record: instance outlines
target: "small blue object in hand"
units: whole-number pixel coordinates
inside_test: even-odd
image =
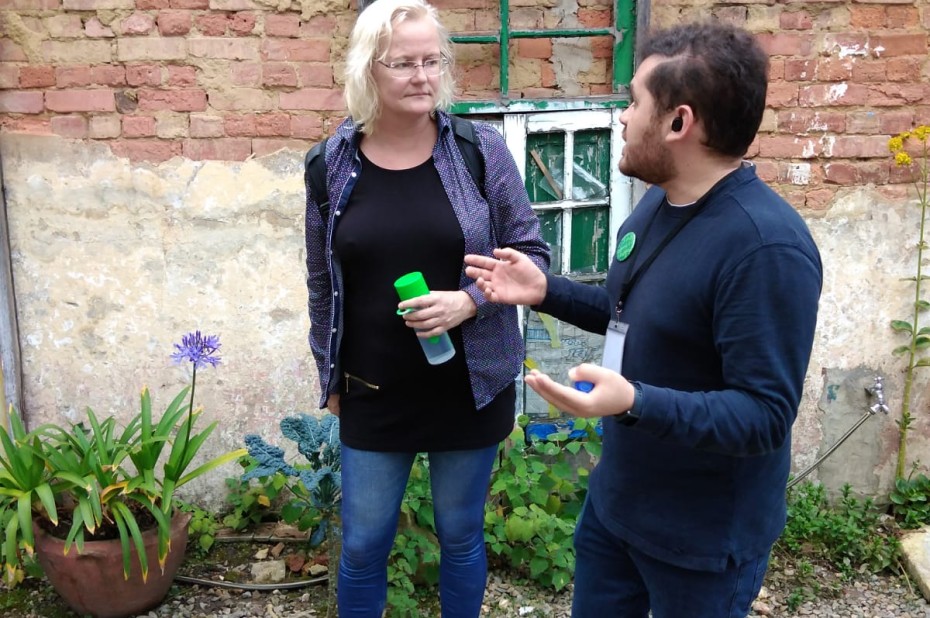
[[[574,388],[582,392],[588,393],[592,391],[594,387],[594,383],[587,381],[575,381],[574,384]]]

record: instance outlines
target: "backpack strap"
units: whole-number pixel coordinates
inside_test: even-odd
[[[481,194],[486,199],[484,177],[484,159],[478,144],[478,141],[472,121],[452,114],[451,119],[457,145],[469,171]]]
[[[451,119],[457,145],[469,171],[482,196],[486,199],[484,180],[484,159],[479,146],[473,123],[469,120],[453,115]],[[324,138],[307,152],[305,156],[305,185],[318,204],[321,216],[324,223],[328,220],[329,204],[325,157],[325,149],[328,138]]]
[[[325,150],[328,137],[324,139],[312,147],[305,155],[305,184],[310,194],[317,202],[322,220],[324,224],[328,221],[329,209],[329,202],[326,171]]]

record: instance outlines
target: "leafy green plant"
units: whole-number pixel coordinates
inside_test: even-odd
[[[926,240],[928,205],[928,186],[930,182],[930,152],[927,141],[930,136],[930,126],[922,125],[911,131],[900,133],[889,140],[888,149],[893,154],[896,166],[916,168],[916,185],[920,214],[920,220],[916,256],[916,275],[908,279],[914,282],[914,298],[911,315],[908,320],[893,320],[891,324],[892,329],[907,336],[907,343],[896,348],[892,353],[906,356],[905,380],[900,417],[897,421],[899,428],[899,444],[896,468],[896,479],[903,478],[907,462],[907,436],[913,421],[911,409],[915,373],[918,368],[930,366],[930,357],[923,355],[930,345],[930,327],[920,325],[920,318],[930,307],[930,302],[924,299],[922,285],[927,278],[923,273],[925,251],[928,247]],[[908,143],[912,140],[917,142],[920,153],[915,160],[907,150]]]
[[[822,484],[803,483],[788,491],[788,516],[786,528],[776,544],[776,551],[797,556],[815,557],[827,561],[846,576],[863,571],[875,573],[896,567],[901,545],[893,531],[894,521],[881,513],[870,498],[861,500],[852,495],[850,485],[844,486],[836,504],[830,505]]]
[[[222,520],[224,525],[236,531],[242,531],[281,514],[275,511],[276,504],[288,494],[288,478],[279,471],[267,476],[243,480],[241,475],[226,479],[227,492],[226,501],[230,507]],[[257,461],[249,455],[245,455],[238,460],[244,474],[257,467]]]
[[[132,546],[136,549],[143,580],[147,579],[149,567],[143,546],[142,531],[149,524],[158,529],[158,560],[163,566],[169,549],[171,519],[177,507],[175,489],[246,452],[242,449],[219,456],[189,471],[194,458],[217,425],[216,421],[197,433],[192,430],[201,412],[192,406],[197,367],[220,363],[216,352],[220,346],[217,336],[202,336],[199,331],[184,336],[172,356],[177,362],[190,361],[194,369],[191,386],[183,388],[156,422],[153,413],[149,389],[142,387],[139,410],[121,431],[114,416],[101,419],[88,407],[87,422],[66,426],[45,423],[27,434],[16,412],[11,414],[12,434],[0,426],[0,519],[7,520],[2,553],[7,584],[15,584],[21,562],[20,545],[29,556],[33,550],[32,520],[65,539],[65,552],[74,545],[82,553],[85,540],[119,538],[122,548],[124,577],[129,578]],[[16,511],[16,518],[5,518],[4,513]]]
[[[570,582],[574,568],[574,554],[571,548],[575,524],[587,492],[589,465],[579,465],[576,457],[584,451],[592,458],[600,455],[601,442],[593,420],[575,419],[572,430],[583,432],[584,439],[570,439],[566,432],[551,434],[545,441],[527,442],[523,431],[528,419],[522,417],[517,428],[507,440],[499,465],[492,476],[491,495],[485,515],[485,537],[491,552],[509,567],[523,573],[544,586],[560,590]]]
[[[185,502],[178,501],[178,509],[191,514],[191,519],[188,525],[189,541],[193,541],[197,551],[201,556],[206,555],[212,548],[215,543],[220,524],[215,515],[195,505]]]
[[[918,528],[930,522],[930,478],[923,474],[915,476],[913,474],[906,479],[902,478],[896,479],[895,487],[890,496],[892,511],[902,528],[911,529]]]

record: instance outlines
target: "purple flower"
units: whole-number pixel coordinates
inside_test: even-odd
[[[214,354],[220,347],[219,337],[215,335],[203,336],[199,330],[183,336],[180,344],[173,344],[177,351],[170,356],[177,363],[188,360],[194,364],[195,369],[208,365],[215,367],[220,363],[220,357]]]

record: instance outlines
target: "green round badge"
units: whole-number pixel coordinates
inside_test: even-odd
[[[616,259],[619,261],[625,261],[630,255],[634,248],[636,240],[636,236],[634,232],[627,232],[621,239],[616,251]]]

